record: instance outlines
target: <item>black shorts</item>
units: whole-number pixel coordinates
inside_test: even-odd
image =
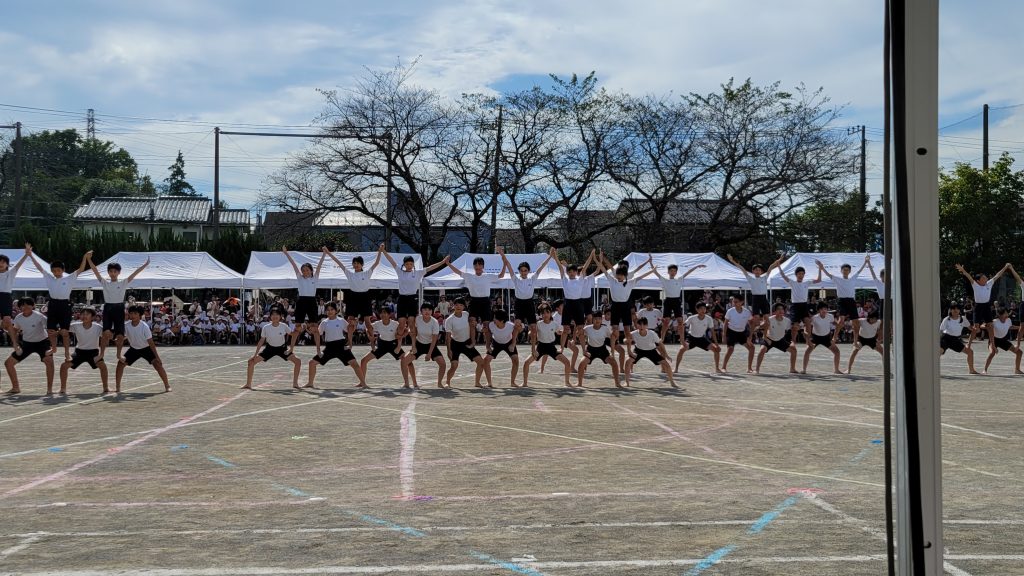
[[[838,301],[838,316],[844,316],[849,319],[858,319],[857,302],[852,298],[840,298]]]
[[[976,324],[991,323],[993,319],[992,302],[988,302],[986,303],[975,303],[973,315],[973,322]]]
[[[398,345],[397,341],[391,340],[384,340],[380,338],[377,338],[376,347],[372,352],[375,359],[379,359],[386,355],[390,354],[396,360],[400,359],[405,354]]]
[[[514,340],[504,344],[496,342],[492,340],[491,350],[487,353],[490,357],[495,358],[502,352],[506,353],[511,358],[518,358],[518,353]]]
[[[68,329],[72,320],[72,306],[70,300],[49,300],[47,308],[47,330],[64,330]]]
[[[150,347],[139,349],[129,347],[127,351],[124,355],[124,360],[127,365],[132,365],[137,359],[145,359],[150,365],[156,360],[156,356]]]
[[[820,336],[812,333],[811,336],[811,344],[816,346],[820,346],[831,347],[833,342],[831,335]]]
[[[426,354],[430,349],[431,344],[417,341],[415,343],[415,350],[412,355],[417,359]],[[443,356],[439,349],[435,346],[430,356],[432,360]]]
[[[632,308],[629,302],[611,302],[611,322],[612,326],[617,328],[620,323],[627,328],[632,326]]]
[[[287,346],[275,346],[265,345],[258,355],[265,361],[269,361],[272,357],[279,357],[284,360],[290,360],[292,354],[288,352]]]
[[[125,316],[125,307],[124,303],[107,303],[103,305],[102,314],[102,328],[104,332],[110,331],[115,336],[124,336]]]
[[[658,365],[665,359],[656,349],[648,350],[643,350],[638,348],[634,348],[636,358],[634,363],[639,362],[640,359],[649,359],[653,364]]]
[[[548,356],[556,360],[561,353],[554,342],[548,343],[538,342],[536,349],[535,358],[539,360],[541,357]]]
[[[0,317],[8,317],[12,318],[15,316],[12,293],[7,292],[0,292]]]
[[[667,298],[664,300],[662,309],[663,317],[668,319],[673,318],[679,318],[683,317],[682,297],[677,298]]]
[[[730,329],[726,329],[726,343],[728,347],[732,347],[736,345],[745,345],[748,340],[748,330],[744,330],[740,332]]]
[[[871,337],[870,338],[858,336],[858,343],[863,347],[873,348],[872,349],[876,348],[878,343],[877,336]]]
[[[471,297],[469,305],[469,316],[476,319],[480,322],[490,322],[493,318],[492,305],[489,297]]]
[[[76,369],[83,364],[88,364],[92,369],[96,369],[98,366],[98,362],[103,362],[102,358],[99,358],[99,349],[81,349],[77,348],[71,357],[71,369]]]
[[[594,347],[587,344],[586,350],[591,362],[598,360],[603,360],[607,363],[610,353],[608,348],[604,346],[598,347]]]
[[[965,346],[961,339],[958,337],[947,334],[943,334],[940,339],[940,348],[943,350],[952,350],[956,352],[964,352]]]
[[[336,359],[340,360],[342,364],[347,365],[356,360],[351,350],[345,348],[345,340],[339,340],[335,341],[327,342],[319,355],[313,358],[322,366],[332,359]]]
[[[516,320],[528,325],[537,323],[537,316],[535,303],[533,299],[520,299],[516,298],[514,305],[514,309]]]
[[[686,338],[686,342],[689,348],[699,348],[703,350],[708,351],[712,343],[708,338],[704,337],[695,337],[691,335],[687,334]]]
[[[43,340],[38,342],[20,341],[21,353],[12,353],[12,357],[18,362],[20,362],[33,354],[38,354],[41,361],[46,361],[46,353],[50,351],[50,345],[48,340]]]
[[[465,356],[469,361],[473,361],[481,355],[474,347],[470,346],[469,341],[461,342],[453,339],[450,343],[449,348],[450,357],[452,362],[458,362],[461,356]]]
[[[397,318],[408,318],[417,316],[420,313],[419,308],[419,300],[418,295],[412,294],[414,295],[399,295],[397,305]]]
[[[1001,350],[1008,351],[1012,349],[1013,345],[1010,339],[1009,335],[999,338],[994,338],[993,343],[996,348]]]
[[[792,342],[788,333],[783,339],[773,341],[766,339],[765,344],[768,350],[775,349],[784,352],[788,352],[791,346],[792,346]]]
[[[295,305],[294,320],[296,324],[316,323],[319,320],[318,305],[315,297],[309,296],[299,296]]]
[[[358,292],[348,289],[344,290],[345,315],[346,319],[352,317],[357,319],[368,318],[372,315],[369,292]]]
[[[563,326],[569,326],[574,324],[578,327],[583,326],[586,314],[585,311],[586,300],[565,300],[563,308],[563,312],[561,320]]]
[[[794,324],[803,322],[803,321],[811,316],[809,303],[804,302],[802,303],[793,303],[791,309],[791,319]]]
[[[750,306],[753,315],[765,316],[770,314],[770,307],[767,295],[760,294],[758,295],[752,295]]]

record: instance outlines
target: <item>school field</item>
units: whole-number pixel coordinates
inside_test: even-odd
[[[460,370],[454,391],[403,391],[395,362],[371,363],[368,392],[353,390],[351,372],[335,363],[320,372],[320,392],[291,392],[289,364],[279,361],[257,367],[256,391],[240,391],[250,347],[162,348],[174,390],[166,395],[149,367],[128,369],[123,397],[100,397],[96,372],[73,373],[68,398],[45,399],[40,363],[21,364],[23,395],[0,400],[0,574],[206,576],[262,574],[493,574],[497,575],[882,574],[884,559],[881,363],[877,354],[862,353],[857,376],[831,376],[828,354],[817,351],[808,377],[784,374],[786,357],[773,351],[761,376],[709,376],[710,356],[688,353],[678,392],[667,387],[650,364],[643,364],[629,391],[615,389],[606,366],[596,367],[582,392],[565,390],[552,365],[525,390],[508,389],[508,360],[496,362],[497,390],[473,390],[469,368]],[[1001,353],[990,377],[967,377],[963,355],[943,358],[945,530],[949,574],[962,575],[1024,574],[1024,378],[1012,376],[1011,357]],[[420,383],[432,385],[433,364],[420,363]]]

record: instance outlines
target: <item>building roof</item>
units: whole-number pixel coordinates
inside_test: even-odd
[[[709,224],[713,213],[724,203],[717,200],[676,199],[670,201],[667,205],[665,213],[665,222],[677,224]],[[621,200],[618,211],[623,218],[649,211],[649,202],[643,199],[628,198]],[[747,207],[741,207],[737,216],[740,223],[748,224],[754,222],[754,211]],[[725,200],[726,210],[729,210],[728,204],[734,204]]]
[[[82,220],[126,222],[154,222],[208,224],[213,222],[212,201],[206,197],[182,196],[162,196],[160,197],[96,197],[88,204],[77,209],[73,217]],[[220,211],[220,220],[222,224],[248,226],[250,222],[248,209],[225,209]]]

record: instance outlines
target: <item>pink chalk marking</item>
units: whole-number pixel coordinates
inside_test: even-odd
[[[609,402],[624,412],[649,422],[671,435],[677,438],[687,442],[699,448],[706,453],[718,457],[723,457],[720,453],[710,447],[700,443],[693,439],[680,433],[659,421],[613,402]]]
[[[551,412],[541,400],[534,400],[533,403],[534,408],[539,411],[546,412]]]
[[[815,488],[790,488],[785,492],[789,495],[810,495],[819,494],[825,492],[821,489]]]
[[[414,467],[416,434],[417,434],[415,414],[416,396],[413,395],[407,407],[402,413],[400,421],[400,438],[399,473],[401,489],[401,498],[406,499],[415,499],[414,480],[415,474]]]
[[[166,507],[197,507],[220,508],[245,508],[284,505],[284,506],[303,505],[317,503],[317,501],[306,499],[308,500],[266,501],[193,501],[116,502],[58,502],[43,504],[27,504],[14,506],[14,508],[28,508],[32,509],[45,508],[74,507],[119,508]]]
[[[67,468],[8,491],[0,495],[0,500],[35,488],[62,478],[87,467],[105,460],[112,456],[128,450],[162,434],[180,427],[184,424],[202,417],[223,407],[244,395],[248,391],[242,391],[229,399],[204,411],[161,428],[156,429],[142,437],[115,448],[110,448],[94,457]]]

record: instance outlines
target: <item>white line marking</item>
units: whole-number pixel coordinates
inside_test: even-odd
[[[400,442],[401,446],[399,458],[399,472],[402,498],[407,499],[411,498],[415,495],[414,488],[414,466],[416,437],[417,433],[415,408],[417,396],[413,394],[406,408],[402,413],[400,421]]]
[[[0,551],[0,559],[4,559],[21,551],[29,547],[43,538],[39,535],[26,535],[20,543],[4,550]]]

